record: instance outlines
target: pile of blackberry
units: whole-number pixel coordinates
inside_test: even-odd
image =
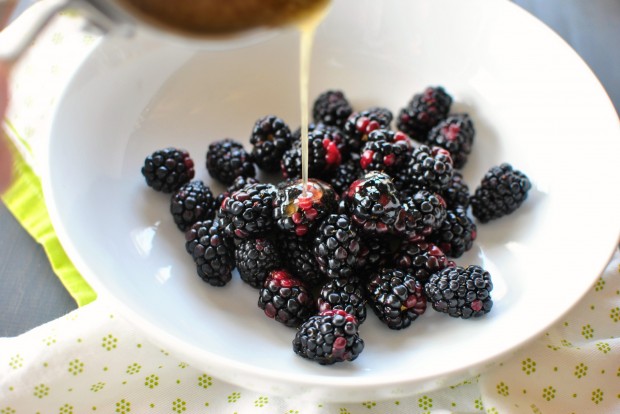
[[[459,266],[454,260],[463,257],[473,246],[478,234],[478,225],[510,214],[523,204],[532,185],[526,175],[506,163],[490,168],[472,194],[462,171],[474,146],[474,120],[466,113],[451,114],[452,96],[441,86],[430,86],[415,95],[399,112],[392,130],[392,111],[381,106],[356,110],[342,91],[328,90],[319,96],[313,106],[314,123],[309,126],[309,180],[306,189],[302,184],[300,131],[292,133],[285,121],[273,114],[259,117],[250,130],[251,151],[246,151],[242,143],[229,138],[211,143],[206,154],[207,171],[212,178],[228,187],[218,194],[200,180],[190,181],[194,176],[194,164],[187,151],[170,147],[147,156],[142,172],[149,187],[171,194],[170,210],[178,229],[185,232],[185,249],[194,262],[198,276],[212,286],[224,286],[232,280],[236,268],[244,285],[257,291],[257,308],[276,322],[296,329],[292,342],[294,353],[323,365],[355,360],[365,347],[359,329],[367,318],[367,307],[389,329],[402,330],[417,322],[428,309],[463,319],[481,317],[492,310],[491,292],[493,287],[490,274],[478,265]],[[265,175],[256,178],[256,171],[271,173],[280,171],[281,181]]]

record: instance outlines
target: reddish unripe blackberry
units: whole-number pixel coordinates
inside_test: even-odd
[[[342,310],[355,317],[360,325],[366,320],[366,299],[363,286],[357,278],[353,277],[351,278],[331,279],[322,286],[317,301],[320,313],[327,310]]]
[[[185,234],[185,244],[186,250],[192,257],[196,265],[198,275],[206,282],[214,286],[223,286],[231,280],[234,266],[234,255],[233,250],[227,241],[218,219],[195,222]]]
[[[367,285],[369,304],[379,319],[391,329],[399,330],[407,327],[421,315],[425,312],[427,305],[423,290],[423,285],[410,273],[406,271],[398,269],[389,269],[383,268],[371,276]]]
[[[424,145],[421,145],[413,151],[408,169],[409,175],[409,180],[408,184],[409,188],[415,191],[425,189],[440,194],[449,186],[451,178],[453,174],[453,167],[452,160],[449,153],[444,149],[436,147],[432,148]]]
[[[215,200],[209,187],[204,184],[202,180],[194,180],[184,185],[172,195],[170,205],[170,211],[177,226],[181,231],[185,231],[195,222],[214,218],[216,210]]]
[[[315,123],[322,123],[326,125],[342,128],[345,122],[352,113],[352,108],[343,92],[339,90],[328,90],[318,96],[313,105],[313,118]]]
[[[403,210],[402,220],[399,220],[396,225],[398,232],[406,236],[408,240],[415,241],[424,239],[436,229],[440,227],[446,216],[446,204],[442,197],[435,193],[425,190],[419,190],[410,197],[404,199],[402,204]]]
[[[459,171],[453,170],[453,174],[448,186],[442,191],[441,195],[445,201],[447,208],[452,209],[458,206],[461,206],[467,208],[470,203],[470,198],[469,187],[463,178],[463,175]]]
[[[353,276],[356,269],[364,265],[364,260],[361,245],[361,237],[358,233],[358,229],[353,224],[350,218],[346,215],[332,214],[325,218],[317,230],[314,241],[313,252],[321,270],[330,278],[349,278]]]
[[[287,232],[292,233],[298,236],[304,236],[313,230],[320,223],[322,219],[336,210],[338,202],[338,197],[331,186],[324,182],[314,179],[309,179],[305,191],[302,192],[303,182],[299,180],[289,184],[279,186],[276,198],[274,199],[273,212],[276,223],[281,230]]]
[[[283,260],[285,268],[289,269],[292,274],[301,280],[309,287],[320,285],[325,277],[323,273],[320,269],[313,252],[313,236],[309,236],[299,237],[291,233],[277,232],[276,244]]]
[[[374,107],[364,111],[353,113],[347,120],[343,128],[347,141],[348,148],[353,152],[360,152],[364,146],[368,139],[369,134],[373,131],[379,129],[389,129],[392,118],[392,113],[387,109],[379,107]]]
[[[269,231],[273,228],[274,223],[273,216],[273,201],[276,196],[277,190],[275,186],[271,184],[267,184],[257,183],[248,185],[233,193],[223,201],[218,211],[217,215],[220,220],[225,232],[228,237],[234,237],[240,239],[244,239],[253,235],[256,236]]]
[[[422,241],[423,242],[406,242],[402,243],[399,249],[393,258],[393,263],[395,267],[403,270],[413,275],[423,284],[429,279],[431,275],[447,267],[450,263],[443,252],[434,244]]]
[[[446,255],[452,258],[458,258],[473,247],[473,243],[477,236],[477,227],[467,214],[467,208],[460,206],[447,210],[446,217],[439,228],[430,235],[429,241],[437,244]]]
[[[509,163],[504,163],[498,166],[493,167],[486,173],[471,199],[472,213],[475,217],[483,223],[499,218],[512,213],[526,200],[528,192],[531,188],[531,183],[527,176],[521,172],[514,169]]]
[[[141,172],[145,178],[147,185],[158,191],[166,193],[171,193],[177,190],[183,185],[189,182],[195,176],[194,163],[187,151],[171,147],[160,150],[154,152],[145,159]]]
[[[355,317],[341,310],[328,310],[310,318],[299,327],[292,343],[294,352],[301,357],[317,362],[322,365],[329,365],[339,362],[355,360],[364,349],[364,341],[359,337],[358,330],[359,324]]]
[[[473,317],[479,317],[491,311],[493,303],[491,297],[493,286],[490,274],[479,266],[471,265],[466,268],[460,266],[448,267],[437,273],[433,274],[425,286],[425,292],[433,308],[439,312],[446,313],[450,316],[466,319]]]
[[[260,289],[258,303],[258,307],[264,310],[265,315],[287,326],[292,327],[297,326],[314,314],[316,309],[314,300],[311,292],[301,280],[294,278],[290,273],[285,270],[273,270],[265,280],[263,288]]]
[[[405,133],[415,140],[422,143],[426,142],[429,131],[442,120],[446,118],[449,112],[452,101],[452,97],[440,86],[436,87],[427,87],[421,94],[415,94],[407,106],[401,109],[397,118],[397,128]]]
[[[460,169],[464,167],[473,146],[475,131],[473,123],[467,114],[457,114],[449,116],[434,127],[429,133],[426,142],[427,145],[440,147],[446,149],[451,154],[454,168]]]
[[[245,150],[242,144],[232,139],[226,139],[214,142],[209,145],[206,156],[206,167],[211,177],[226,185],[231,185],[237,176],[254,177],[256,172],[255,168],[250,156]]]
[[[291,132],[287,124],[281,119],[274,115],[267,115],[257,120],[254,124],[250,139],[250,143],[252,146],[252,158],[258,167],[262,170],[269,172],[275,172],[279,170],[280,166],[280,161],[285,151],[291,147],[293,139]]]
[[[345,204],[354,223],[361,228],[364,233],[371,234],[386,234],[390,232],[395,232],[395,224],[402,213],[402,207],[397,196],[396,190],[389,175],[376,171],[371,171],[362,178],[354,182],[350,187],[345,196]]]
[[[361,153],[360,165],[364,171],[370,171],[375,170],[389,173],[392,171],[401,169],[408,164],[411,156],[412,146],[410,139],[402,132],[395,132],[384,129],[377,129],[370,133]]]
[[[241,242],[235,249],[235,262],[241,278],[244,282],[257,289],[263,286],[265,280],[271,271],[281,267],[281,259],[275,246],[269,239],[263,238],[258,238],[254,239],[247,239]]]

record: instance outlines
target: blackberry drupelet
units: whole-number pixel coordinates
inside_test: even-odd
[[[257,120],[254,125],[250,139],[250,143],[252,147],[251,155],[253,160],[261,170],[269,172],[275,172],[279,170],[280,166],[280,161],[284,152],[291,147],[293,140],[291,132],[287,124],[281,119],[273,115],[267,115]]]
[[[254,177],[256,172],[255,168],[250,156],[244,149],[243,145],[231,139],[224,139],[210,144],[206,155],[206,167],[211,177],[216,179],[226,185],[231,185],[237,176]]]
[[[454,168],[460,169],[464,167],[473,146],[475,131],[471,118],[466,114],[455,114],[448,117],[435,126],[429,133],[426,141],[426,145],[440,147],[446,149],[451,154]]]
[[[406,328],[422,314],[425,312],[427,305],[423,290],[423,285],[410,273],[404,270],[383,268],[372,275],[367,285],[369,304],[379,319],[391,329],[397,330]]]
[[[446,204],[442,197],[435,193],[425,190],[419,190],[410,197],[403,200],[402,204],[404,213],[403,218],[397,225],[397,230],[406,236],[409,241],[416,241],[424,239],[436,229],[440,227],[446,216]]]
[[[256,183],[248,185],[233,193],[223,201],[218,211],[217,215],[220,220],[225,233],[229,237],[235,237],[239,239],[247,238],[253,235],[257,236],[263,233],[270,231],[274,226],[273,213],[273,201],[276,197],[277,191],[276,187],[271,184]]]
[[[345,204],[353,222],[361,228],[364,233],[371,234],[386,234],[390,232],[395,232],[395,225],[403,213],[401,204],[397,196],[395,188],[389,175],[381,172],[371,171],[351,185],[345,196]]]
[[[466,268],[460,266],[454,267],[448,267],[437,273],[433,274],[425,286],[425,290],[428,300],[436,311],[446,313],[452,317],[459,317],[465,319],[472,317],[479,317],[489,312],[493,304],[490,293],[494,287],[489,273],[479,266],[471,265]]]
[[[358,278],[352,277],[343,279],[332,279],[323,285],[320,291],[317,301],[319,312],[330,310],[342,310],[355,317],[360,325],[366,320],[366,299],[363,287]]]
[[[155,190],[167,193],[171,193],[177,190],[183,185],[189,182],[195,176],[194,163],[187,151],[171,147],[156,151],[146,157],[141,171],[146,180],[146,184]]]
[[[296,277],[302,280],[309,287],[320,285],[325,277],[320,269],[313,252],[313,237],[309,236],[299,237],[293,234],[282,232],[277,232],[276,244],[284,262],[284,267],[289,270]]]
[[[453,167],[452,160],[449,153],[444,149],[437,147],[432,148],[424,145],[421,145],[413,151],[408,170],[409,174],[409,180],[408,185],[410,189],[415,190],[426,189],[433,192],[441,194],[449,185],[453,172]]]
[[[470,203],[470,198],[469,187],[463,178],[463,176],[460,171],[453,170],[453,174],[448,186],[443,190],[441,194],[446,203],[447,209],[453,209],[458,206],[468,207]]]
[[[431,275],[445,268],[450,264],[444,253],[434,244],[423,241],[421,242],[405,242],[401,244],[398,251],[393,258],[394,267],[401,269],[411,274],[423,284],[427,282]]]
[[[325,129],[316,129],[308,133],[308,171],[309,177],[328,180],[333,174],[342,161],[342,155],[341,150],[344,143],[339,135],[332,133]],[[293,179],[301,177],[302,167],[301,158],[302,160],[301,141],[295,141],[290,149],[285,152],[281,161],[281,168],[284,178]]]
[[[188,230],[191,225],[198,221],[211,220],[215,217],[216,207],[216,202],[209,187],[204,184],[202,180],[194,180],[182,186],[177,192],[172,195],[170,205],[170,211],[179,230],[184,231]]]
[[[194,223],[185,234],[185,244],[186,250],[192,257],[196,265],[198,275],[206,282],[214,286],[223,286],[231,280],[234,266],[234,255],[233,250],[227,242],[222,228],[218,220],[207,220]]]
[[[255,239],[247,239],[243,241],[236,247],[235,254],[235,260],[238,271],[242,280],[251,286],[258,289],[262,287],[270,271],[281,267],[281,260],[275,246],[269,239],[263,238],[257,238]]]
[[[402,132],[395,132],[384,129],[377,129],[368,134],[367,141],[363,147],[361,154],[360,165],[364,171],[370,171],[375,170],[389,173],[392,171],[399,170],[408,164],[411,156],[412,148],[412,144],[409,138]]]
[[[508,163],[504,163],[500,165],[493,167],[486,173],[471,199],[472,214],[483,223],[499,218],[512,213],[526,200],[528,192],[531,188],[531,183],[527,176],[521,172],[515,169]]]
[[[297,326],[314,314],[316,309],[312,293],[307,288],[301,280],[295,278],[285,270],[274,270],[271,271],[259,293],[258,307],[264,310],[264,314],[287,326],[292,327]]]
[[[331,214],[325,218],[317,230],[314,241],[313,252],[321,270],[330,278],[349,278],[353,276],[356,269],[364,266],[364,258],[362,257],[361,238],[356,227],[353,224],[351,219],[347,215]]]
[[[442,120],[446,118],[449,112],[452,101],[452,97],[440,86],[436,87],[427,87],[421,94],[415,94],[408,104],[408,105],[401,109],[397,118],[397,128],[405,133],[415,140],[422,143],[426,143],[428,132]]]
[[[360,152],[368,139],[368,135],[373,131],[379,129],[389,129],[392,118],[392,113],[387,109],[379,107],[374,107],[363,111],[352,114],[347,120],[343,128],[347,141],[348,148],[353,152]]]
[[[351,154],[351,159],[341,164],[335,171],[333,176],[329,182],[339,196],[348,190],[351,184],[363,175],[363,171],[360,164],[360,158],[358,154]]]
[[[356,359],[364,349],[364,341],[359,337],[358,330],[359,324],[355,317],[341,310],[330,310],[311,317],[298,328],[292,343],[294,352],[301,357],[314,361],[322,365],[330,365],[337,362],[352,361]]]
[[[316,123],[322,123],[326,125],[342,128],[344,124],[352,112],[352,108],[343,92],[339,90],[328,90],[319,95],[315,101],[313,107],[313,118]]]
[[[477,236],[477,227],[467,214],[467,207],[458,206],[454,208],[447,210],[446,218],[438,229],[430,235],[429,240],[437,245],[448,257],[457,258],[461,256],[471,248]]]

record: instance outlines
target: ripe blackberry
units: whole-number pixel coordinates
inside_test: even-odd
[[[483,223],[493,220],[512,213],[519,207],[527,197],[527,194],[531,187],[530,181],[526,175],[515,169],[508,163],[504,163],[498,166],[493,167],[486,173],[471,199],[472,212],[475,217]]]
[[[409,103],[399,113],[397,120],[397,128],[405,133],[415,140],[422,143],[426,143],[428,132],[436,125],[448,115],[452,101],[452,97],[440,86],[436,87],[427,87],[421,94],[415,94]]]
[[[198,221],[203,221],[208,219],[212,220],[215,216],[216,206],[213,195],[209,187],[204,184],[202,180],[194,180],[182,186],[171,198],[170,207],[170,211],[177,226],[182,231],[186,231],[194,223]]]
[[[359,324],[355,317],[341,310],[330,310],[311,317],[300,326],[297,331],[292,343],[294,352],[300,356],[317,362],[322,365],[329,365],[339,362],[355,360],[364,349],[364,341],[359,337],[358,330]]]
[[[189,182],[195,176],[194,163],[187,151],[171,147],[156,151],[146,157],[141,171],[146,180],[146,184],[155,190],[167,193],[171,193],[177,190],[183,185]]]
[[[362,178],[354,182],[350,187],[345,196],[347,208],[351,216],[353,222],[361,228],[364,233],[371,234],[386,234],[395,230],[395,225],[397,221],[402,214],[402,207],[396,194],[396,190],[389,175],[381,172],[371,171]]]
[[[341,164],[335,171],[333,176],[329,182],[336,192],[336,194],[342,195],[347,190],[348,190],[351,184],[363,175],[363,171],[360,164],[360,157],[356,154],[351,154],[351,159]]]
[[[259,292],[258,307],[264,310],[265,315],[287,326],[292,327],[297,326],[311,316],[315,311],[315,306],[312,294],[300,280],[295,278],[285,270],[272,270],[268,276]]]
[[[494,287],[489,273],[479,266],[471,265],[466,268],[460,266],[448,267],[437,273],[433,274],[425,286],[425,292],[433,308],[437,311],[447,314],[452,317],[459,317],[465,319],[472,317],[479,317],[489,312],[493,304],[490,293]]]
[[[273,206],[274,219],[281,230],[302,236],[313,230],[323,218],[336,210],[338,202],[338,197],[331,186],[321,181],[314,179],[309,179],[307,185],[304,196],[302,190],[303,184],[301,180],[296,181],[291,184],[280,185]]]
[[[342,162],[342,155],[341,150],[343,145],[343,141],[335,135],[324,129],[316,129],[308,134],[308,171],[309,177],[323,179],[328,179]],[[300,141],[295,141],[290,149],[285,152],[281,161],[281,168],[284,178],[291,179],[300,178],[302,173],[302,154]]]
[[[227,242],[222,228],[218,220],[211,220],[199,221],[193,224],[185,234],[186,250],[192,257],[196,265],[198,275],[206,282],[214,286],[223,286],[231,280],[234,266],[234,255],[232,250]]]
[[[394,256],[393,263],[396,268],[401,269],[411,274],[423,284],[427,282],[431,275],[443,269],[450,264],[444,253],[436,245],[426,242],[403,242],[398,251]]]
[[[206,167],[211,177],[216,179],[226,185],[231,185],[237,176],[251,177],[255,177],[255,168],[250,157],[241,144],[231,139],[224,139],[210,144],[206,155]]]
[[[225,198],[229,197],[233,193],[241,189],[247,185],[259,183],[259,180],[253,177],[248,177],[240,176],[234,179],[232,184],[227,187],[226,190],[219,194],[215,199],[216,212],[221,205]]]
[[[462,206],[466,208],[470,205],[470,197],[469,188],[462,175],[460,171],[453,170],[453,174],[448,186],[443,190],[441,194],[446,203],[447,208],[453,209],[457,206]]]
[[[417,190],[426,189],[433,192],[440,193],[448,187],[453,173],[453,164],[449,153],[444,149],[436,147],[431,148],[425,145],[421,145],[413,151],[408,170],[409,174],[409,187],[413,190]]]
[[[367,280],[367,275],[376,271],[376,269],[383,267],[390,261],[393,254],[393,244],[398,241],[389,237],[375,237],[364,235],[362,241],[363,255],[366,263],[361,271],[357,273],[364,275],[360,277]]]
[[[319,312],[323,312],[327,310],[342,310],[355,317],[360,325],[366,320],[366,299],[362,285],[356,277],[341,279],[332,279],[323,285],[320,291],[317,301]]]
[[[421,315],[425,312],[427,304],[423,291],[423,285],[410,273],[404,270],[383,268],[372,275],[367,285],[367,289],[369,294],[369,304],[379,319],[391,329],[399,330],[407,327]]]
[[[410,139],[402,132],[395,132],[384,129],[377,129],[368,134],[367,141],[363,147],[361,154],[360,164],[364,171],[370,171],[374,170],[388,172],[401,169],[406,166],[411,156],[412,146]]]
[[[402,204],[403,210],[403,220],[397,221],[397,230],[404,235],[411,241],[415,241],[423,239],[429,235],[436,229],[440,227],[446,216],[446,204],[442,197],[435,193],[425,190],[420,190],[411,196],[403,200]]]
[[[347,119],[352,114],[352,108],[343,92],[338,90],[328,90],[319,95],[315,101],[313,107],[313,118],[316,123],[323,123],[326,125],[334,126],[342,128]]]
[[[286,267],[296,277],[302,280],[306,285],[311,287],[319,285],[324,280],[324,275],[320,269],[313,252],[313,238],[308,236],[304,237],[299,237],[293,234],[282,232],[278,232],[276,242],[279,251]]]
[[[471,151],[474,140],[475,130],[472,122],[470,118],[467,114],[457,114],[449,116],[434,127],[429,133],[426,141],[426,145],[440,147],[446,149],[451,154],[454,168],[460,169],[464,166]]]
[[[270,271],[281,267],[281,260],[274,244],[269,240],[265,238],[257,238],[255,239],[246,239],[238,245],[235,251],[235,262],[241,278],[245,282],[257,289],[262,287]]]
[[[275,172],[279,170],[280,166],[280,161],[285,151],[291,147],[293,140],[291,132],[287,124],[281,119],[273,115],[268,115],[257,120],[254,125],[250,139],[250,144],[253,146],[251,154],[254,161],[261,170],[269,172]]]
[[[316,232],[313,249],[314,254],[321,270],[330,278],[349,278],[353,276],[356,269],[364,265],[363,261],[361,245],[361,237],[349,217],[345,215],[331,214],[325,218]]]
[[[458,206],[453,209],[447,210],[446,217],[439,228],[430,235],[429,240],[434,243],[448,256],[452,258],[457,258],[463,255],[466,251],[470,250],[477,235],[477,229],[475,223],[468,217],[466,207]]]
[[[392,113],[387,109],[379,107],[374,107],[363,111],[354,113],[348,118],[343,128],[347,141],[348,148],[353,152],[360,152],[364,146],[368,139],[368,135],[373,131],[379,129],[389,129],[392,118]]]
[[[276,196],[277,190],[274,185],[257,183],[248,185],[233,193],[222,202],[217,214],[227,236],[242,239],[270,231],[273,227],[274,222],[273,217],[273,201]]]

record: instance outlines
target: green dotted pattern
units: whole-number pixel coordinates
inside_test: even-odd
[[[484,374],[455,381],[441,389],[416,395],[341,404],[285,399],[248,390],[220,381],[216,372],[203,372],[144,339],[122,318],[98,301],[17,338],[0,338],[0,414],[43,413],[65,414],[98,412],[109,413],[274,413],[303,414],[412,413],[455,412],[500,414],[525,413],[620,413],[620,256],[618,252],[603,275],[574,310],[539,339]],[[37,42],[36,48],[54,53],[32,53],[21,62],[13,77],[13,105],[9,116],[15,129],[34,147],[41,138],[41,128],[72,67],[96,45],[97,35],[79,33],[82,23],[72,13],[64,13]]]

